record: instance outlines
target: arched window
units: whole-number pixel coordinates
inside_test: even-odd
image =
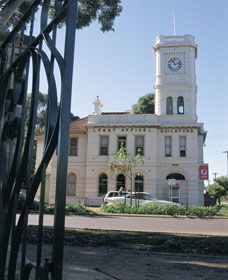
[[[120,187],[123,187],[124,191],[125,189],[125,176],[123,174],[119,174],[117,177],[116,186],[117,191],[119,191]]]
[[[105,195],[107,192],[107,188],[108,182],[107,175],[105,174],[101,174],[99,177],[99,186],[98,195],[101,196]]]
[[[138,175],[136,176],[135,177],[135,192],[143,192],[144,190],[144,177],[142,175]]]
[[[177,114],[184,114],[184,98],[181,96],[180,95],[177,99]]]
[[[166,102],[166,114],[173,114],[173,98],[171,97],[167,97]]]
[[[185,180],[185,178],[182,174],[178,173],[173,173],[169,174],[166,178],[166,180],[170,179],[181,180]]]
[[[66,192],[67,196],[75,196],[76,194],[76,175],[73,173],[71,173],[68,175],[67,186]]]

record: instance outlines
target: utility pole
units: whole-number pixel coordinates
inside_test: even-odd
[[[226,176],[228,177],[228,151],[224,151],[223,153],[226,153],[227,157],[227,172]]]

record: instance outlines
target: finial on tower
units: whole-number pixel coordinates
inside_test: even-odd
[[[97,115],[101,115],[101,108],[103,107],[103,103],[102,105],[100,98],[99,100],[99,96],[98,95],[96,100],[95,98],[95,102],[94,100],[93,104],[95,106],[93,115],[94,114]]]
[[[176,12],[174,12],[173,17],[173,32],[174,34],[172,35],[176,36]]]

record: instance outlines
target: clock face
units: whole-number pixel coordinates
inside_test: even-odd
[[[173,58],[169,60],[168,63],[168,68],[172,71],[177,71],[182,67],[182,63],[180,59],[178,58]]]

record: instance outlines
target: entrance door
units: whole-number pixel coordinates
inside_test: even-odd
[[[186,204],[186,198],[187,200],[186,192],[185,183],[184,185],[185,178],[182,174],[178,173],[170,173],[166,178],[168,186],[169,194],[169,200],[173,202],[179,203]]]
[[[123,174],[119,174],[117,177],[116,186],[116,190],[119,191],[120,187],[123,187],[124,191],[125,189],[125,176]]]

